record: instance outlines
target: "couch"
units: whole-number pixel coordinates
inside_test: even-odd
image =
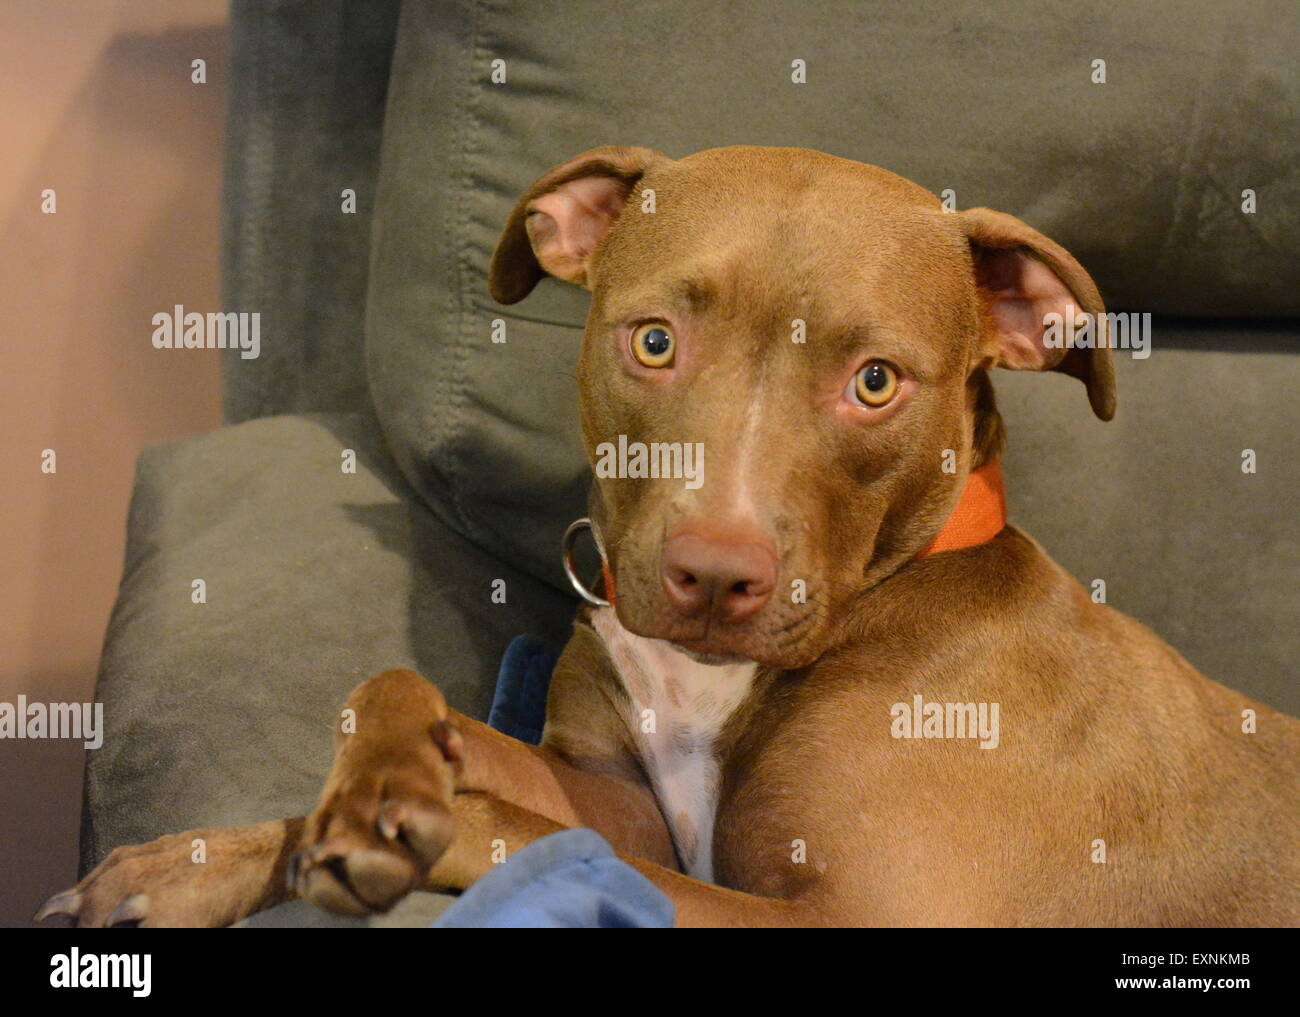
[[[884,166],[968,207],[987,205],[1015,214],[1068,248],[1092,272],[1110,308],[1154,315],[1151,357],[1117,356],[1120,407],[1113,423],[1097,422],[1072,379],[1000,372],[995,382],[1010,436],[1004,464],[1011,517],[1086,585],[1104,579],[1108,603],[1150,625],[1209,677],[1292,713],[1300,712],[1295,676],[1298,521],[1295,393],[1300,387],[1297,311],[1300,176],[1287,143],[1300,91],[1282,23],[1294,16],[1282,3],[1118,5],[1082,0],[1065,8],[1009,3],[771,3],[512,4],[491,0],[235,0],[232,8],[222,270],[224,310],[261,313],[262,355],[224,362],[225,427],[147,450],[138,461],[122,585],[106,636],[97,695],[105,704],[105,745],[88,755],[81,852],[86,871],[116,846],[199,825],[231,825],[306,813],[328,772],[332,721],[351,687],[375,671],[409,666],[441,685],[453,707],[485,717],[504,646],[522,632],[562,644],[577,604],[559,565],[559,536],[584,511],[589,472],[578,441],[574,371],[587,295],[550,280],[511,309],[492,304],[484,278],[489,255],[515,197],[549,167],[597,144],[642,144],[675,156],[729,143],[806,146]],[[252,924],[350,924],[295,902],[252,919]],[[425,923],[446,901],[420,893],[376,925]],[[192,603],[193,579],[205,580],[206,604]],[[1256,472],[1242,472],[1243,450],[1255,451]]]

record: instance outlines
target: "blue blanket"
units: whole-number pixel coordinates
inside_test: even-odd
[[[673,926],[674,906],[670,899],[640,873],[617,858],[609,844],[591,829],[571,829],[536,840],[477,881],[433,925],[437,928],[495,927],[566,928],[664,928]],[[546,696],[559,651],[540,640],[527,636],[514,639],[504,654],[488,722],[494,728],[530,744],[539,744],[545,719]]]

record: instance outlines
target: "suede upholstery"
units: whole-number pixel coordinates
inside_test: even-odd
[[[97,695],[106,704],[104,746],[89,754],[82,842],[83,869],[97,863],[114,847],[193,827],[235,825],[306,814],[315,801],[330,762],[332,721],[357,682],[382,669],[412,667],[440,685],[453,707],[486,717],[500,657],[513,635],[529,631],[564,641],[576,602],[482,551],[438,523],[413,495],[388,457],[373,421],[359,414],[267,417],[148,451],[138,465],[122,588],[108,631]],[[506,604],[489,599],[494,578],[506,581]],[[204,579],[207,603],[192,603],[191,582]],[[357,453],[356,474],[341,471],[345,449]]]

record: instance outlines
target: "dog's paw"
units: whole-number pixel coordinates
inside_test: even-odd
[[[194,862],[194,839],[203,837],[204,830],[168,836],[146,844],[116,848],[104,861],[74,887],[50,897],[32,918],[39,923],[58,916],[69,920],[77,927],[186,927],[226,925],[231,919],[220,885],[202,865]]]
[[[444,722],[438,722],[426,738],[417,743],[375,751],[342,752],[317,808],[307,820],[302,849],[291,863],[290,884],[299,896],[331,911],[357,917],[387,910],[422,884],[455,835],[451,806],[455,788],[455,767],[460,761],[461,737]]]

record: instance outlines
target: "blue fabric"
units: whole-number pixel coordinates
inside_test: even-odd
[[[675,910],[672,901],[644,876],[616,857],[608,842],[589,829],[570,829],[544,837],[530,844],[473,884],[434,924],[436,928],[672,928]]]
[[[546,701],[551,676],[560,652],[544,641],[532,636],[519,636],[510,643],[502,658],[494,698],[487,721],[489,726],[529,744],[539,745],[545,720]]]

